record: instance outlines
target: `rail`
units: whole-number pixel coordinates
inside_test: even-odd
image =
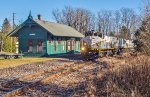
[[[47,83],[49,80],[57,77],[60,76],[67,74],[71,72],[73,72],[85,66],[86,64],[80,63],[82,64],[75,64],[74,62],[70,64],[67,64],[60,66],[52,68],[48,70],[43,71],[39,71],[39,72],[23,76],[10,81],[5,82],[0,84],[0,91],[5,91],[4,95],[3,93],[2,96],[3,97],[12,97],[16,95],[21,94],[25,92],[30,88],[35,86],[36,85],[40,83]],[[37,78],[39,76],[42,75],[45,77],[41,79],[33,82],[28,83],[29,78],[31,80],[35,78],[35,77]],[[25,81],[26,80],[28,81]]]

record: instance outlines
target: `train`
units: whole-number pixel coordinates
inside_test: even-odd
[[[86,33],[85,32],[85,37],[81,39],[81,54],[83,59],[86,60],[93,60],[98,58],[101,57],[108,55],[112,56],[116,54],[118,54],[118,55],[125,49],[132,49],[134,48],[134,44],[133,44],[132,40],[122,39],[124,38],[119,38],[114,36],[110,36],[104,35],[103,36],[95,32],[91,31]]]

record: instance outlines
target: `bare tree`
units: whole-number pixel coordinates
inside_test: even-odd
[[[142,0],[144,5],[144,7],[143,12],[144,10],[144,17],[145,15],[144,19],[145,18],[148,16],[150,16],[150,1],[148,0]]]
[[[121,14],[119,10],[117,10],[116,12],[115,10],[114,17],[114,30],[115,32],[119,32],[119,30],[121,27],[120,28],[121,22]]]
[[[112,18],[112,11],[105,10],[101,10],[103,11],[98,12],[98,31],[104,33],[102,34],[106,34],[107,36],[108,32],[111,32],[112,28],[111,24],[112,26],[112,20],[111,22]]]
[[[57,23],[61,23],[62,22],[61,19],[61,11],[60,13],[59,9],[54,9],[52,12],[52,14]]]
[[[59,23],[65,24],[74,28],[80,32],[82,33],[86,32],[91,29],[95,29],[95,19],[94,19],[95,17],[93,13],[88,10],[80,8],[73,8],[69,6],[66,7],[60,11],[58,9],[54,10],[53,11],[52,13],[54,17],[58,24]]]
[[[74,9],[72,7],[68,6],[66,6],[62,11],[63,19],[63,23],[67,24],[68,26],[72,26],[74,21]]]
[[[133,9],[125,8],[123,8],[114,12],[109,10],[102,10],[97,13],[97,16],[90,11],[86,9],[80,8],[73,8],[69,6],[67,6],[62,9],[62,10],[57,9],[53,10],[52,15],[53,13],[54,18],[58,24],[59,23],[65,24],[72,27],[78,31],[84,34],[84,32],[86,32],[90,30],[94,30],[102,33],[106,35],[109,35],[111,31],[111,34],[115,34],[115,32],[121,32],[123,31],[122,28],[126,28],[128,32],[129,33],[133,32],[138,28],[140,23],[139,22],[139,16],[135,13]]]

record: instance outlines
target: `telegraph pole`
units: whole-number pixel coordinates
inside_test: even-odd
[[[13,13],[13,31],[15,27],[14,28],[15,22],[14,23],[15,18],[15,14],[17,13]]]
[[[17,13],[13,13],[13,31],[15,27],[14,28],[15,22],[14,23],[15,18],[15,14]],[[11,36],[11,54],[12,52],[12,47],[13,49],[12,44],[13,41]]]

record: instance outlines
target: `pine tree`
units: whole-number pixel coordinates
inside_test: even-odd
[[[6,17],[2,25],[2,33],[6,33],[6,34],[10,32],[11,30],[11,26],[7,18]]]
[[[11,26],[7,18],[6,17],[2,25],[2,31],[0,37],[1,35],[1,40],[0,47],[1,45],[0,49],[1,51],[8,52],[15,52],[16,47],[15,49],[15,47],[16,39],[8,36],[7,35],[12,29],[11,30]]]
[[[122,26],[120,33],[120,36],[118,37],[126,39],[130,39],[130,32],[128,28],[126,26]]]
[[[141,26],[135,33],[135,37],[136,37],[134,41],[133,42],[135,46],[135,50],[139,52],[141,52],[145,54],[150,56],[150,17],[146,17],[148,18],[144,19],[144,21],[143,21]]]
[[[134,47],[135,51],[139,52],[143,49],[141,49],[142,47],[142,43],[139,39],[141,32],[141,30],[139,29],[135,31],[134,36],[134,41],[133,39]]]
[[[11,38],[7,36],[6,35],[4,39],[3,50],[5,52],[11,52]]]
[[[141,48],[143,53],[145,53],[145,54],[150,56],[150,15],[148,18],[147,16],[143,23],[140,29],[141,31],[139,39],[142,43],[143,44]]]
[[[5,33],[0,32],[0,52],[1,52],[5,49],[3,48],[4,46],[4,42],[6,35]]]
[[[2,51],[3,45],[3,36],[1,31],[0,33],[0,53]]]
[[[140,27],[138,32],[135,33],[136,38],[138,42],[139,44],[140,42],[140,45],[136,47],[139,47],[137,48],[141,50],[139,51],[145,54],[145,55],[149,55],[150,57],[150,4],[149,0],[145,0],[144,5],[144,10],[143,8],[144,16],[143,21],[141,27]]]
[[[110,31],[109,36],[115,36],[114,33],[115,32],[111,32]]]

